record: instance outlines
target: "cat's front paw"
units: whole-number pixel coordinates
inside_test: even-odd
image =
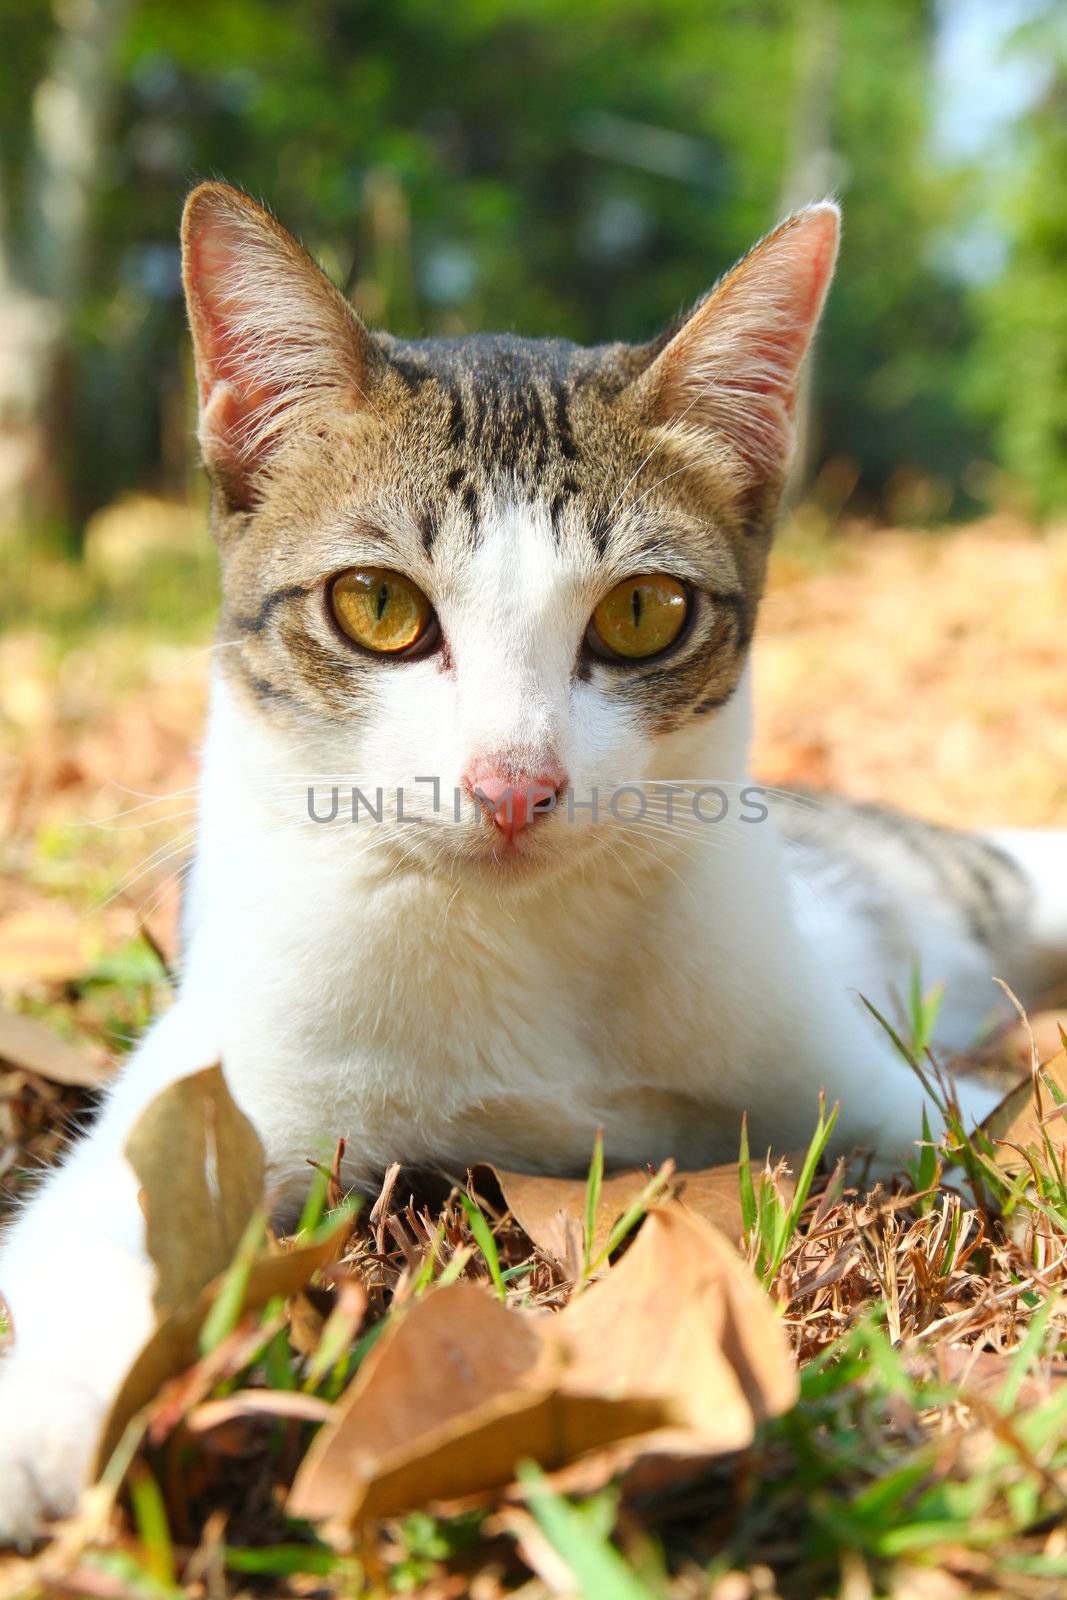
[[[0,1360],[0,1545],[29,1542],[47,1519],[68,1514],[75,1508],[89,1469],[90,1459],[103,1418],[104,1402],[97,1392],[66,1380],[63,1373],[33,1370],[12,1356]]]

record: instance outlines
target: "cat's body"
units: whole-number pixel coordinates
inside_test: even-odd
[[[1027,989],[1067,950],[1067,854],[1061,838],[1039,847],[1058,884],[1044,897],[1000,849],[833,804],[764,803],[751,788],[748,650],[788,444],[792,389],[833,262],[837,213],[821,206],[783,225],[668,340],[592,352],[509,339],[405,346],[365,332],[278,226],[235,192],[209,185],[191,201],[186,230],[187,284],[198,358],[204,452],[214,480],[224,594],[180,994],[126,1067],[96,1126],[21,1217],[0,1252],[0,1288],[11,1304],[17,1343],[0,1368],[0,1535],[24,1534],[42,1511],[72,1504],[102,1408],[150,1325],[150,1280],[134,1181],[121,1150],[136,1113],[167,1081],[221,1058],[232,1090],[264,1138],[278,1215],[292,1216],[314,1159],[346,1138],[348,1180],[368,1183],[392,1159],[581,1172],[599,1126],[610,1161],[704,1163],[735,1154],[743,1107],[757,1143],[804,1144],[822,1091],[841,1102],[840,1142],[898,1156],[921,1132],[921,1091],[853,992],[890,1007],[919,954],[925,979],[949,980],[946,1043],[962,1047],[994,1006],[993,970]],[[379,641],[394,612],[413,642],[384,660]],[[384,816],[351,821],[352,787]],[[350,603],[339,581],[376,573]]]

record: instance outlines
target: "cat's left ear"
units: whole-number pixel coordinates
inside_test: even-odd
[[[697,452],[716,440],[725,445],[736,463],[747,495],[777,489],[784,476],[793,443],[793,410],[801,367],[818,322],[836,260],[840,228],[839,208],[829,200],[791,215],[747,254],[699,303],[640,379],[643,400],[655,423],[671,426],[682,445],[689,441]]]
[[[312,438],[327,417],[363,408],[381,373],[383,360],[353,309],[291,235],[261,205],[230,185],[215,182],[199,185],[187,199],[182,221],[183,278],[194,348],[200,405],[199,440],[209,473],[231,509],[248,509],[256,503],[270,459],[287,438]]]

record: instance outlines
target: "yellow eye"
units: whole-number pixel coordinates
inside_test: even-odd
[[[647,658],[663,652],[679,637],[688,615],[689,599],[685,585],[664,574],[632,577],[615,586],[596,608],[587,633],[587,641],[592,649],[602,655],[627,659]]]
[[[423,592],[402,574],[381,568],[353,568],[339,575],[330,586],[330,601],[335,619],[344,633],[358,644],[375,653],[396,654],[411,650],[423,638],[434,619],[432,607]]]

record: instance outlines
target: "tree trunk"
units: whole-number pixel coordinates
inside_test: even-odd
[[[781,207],[786,213],[831,194],[838,177],[839,165],[832,147],[832,101],[837,62],[835,0],[808,0],[798,11],[796,42],[796,76]],[[813,361],[809,358],[798,390],[795,415],[796,445],[789,492],[795,496],[808,483],[812,464],[812,413]]]
[[[33,97],[33,145],[26,184],[27,214],[20,229],[0,204],[0,460],[0,529],[61,517],[69,510],[65,466],[69,439],[62,396],[70,363],[70,323],[84,280],[92,206],[115,86],[115,60],[130,0],[54,0],[55,33],[49,69]]]

